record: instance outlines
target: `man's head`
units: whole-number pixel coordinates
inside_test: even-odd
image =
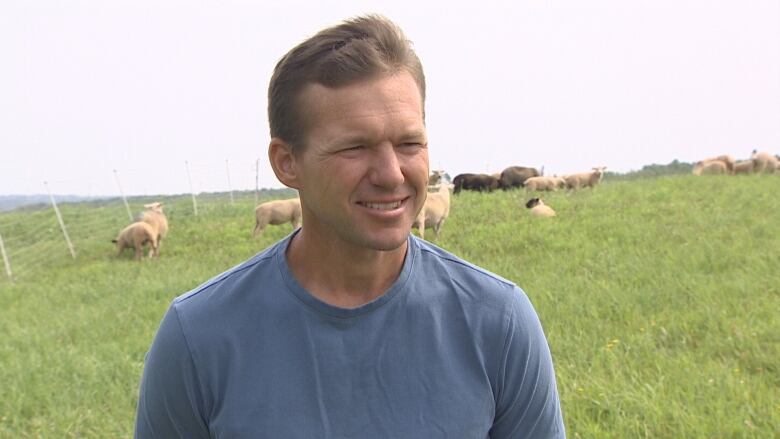
[[[330,88],[335,88],[404,71],[408,72],[417,84],[423,107],[425,100],[425,78],[420,61],[400,28],[386,18],[376,15],[368,15],[351,19],[333,27],[321,31],[289,51],[277,64],[270,82],[268,94],[268,112],[271,137],[284,140],[297,153],[306,148],[306,137],[309,119],[300,95],[308,84],[318,84]]]
[[[298,190],[302,206],[303,231],[298,235],[305,242],[327,242],[329,247],[342,244],[352,249],[397,250],[405,244],[413,222],[424,203],[429,170],[426,130],[424,120],[424,81],[419,61],[401,32],[394,24],[380,17],[370,16],[354,19],[319,33],[294,49],[281,60],[272,78],[269,90],[269,106],[272,137],[269,146],[269,160],[276,176],[287,186]]]

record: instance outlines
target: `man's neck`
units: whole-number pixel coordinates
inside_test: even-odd
[[[389,289],[398,277],[404,264],[408,241],[397,249],[388,251],[373,250],[331,242],[323,242],[309,235],[303,229],[294,236],[288,247],[286,256],[291,272],[299,283],[311,294],[326,303],[343,308],[354,308],[365,304],[379,297]]]

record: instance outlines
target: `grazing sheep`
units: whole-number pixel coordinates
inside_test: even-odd
[[[584,187],[589,187],[594,188],[602,180],[604,171],[607,167],[594,167],[592,171],[588,172],[567,175],[563,177],[566,183],[567,190],[577,190]]]
[[[710,174],[714,175],[721,174],[726,174],[728,170],[725,163],[718,160],[712,161],[703,161],[697,162],[694,166],[692,171],[693,175],[699,176],[705,174]]]
[[[531,215],[537,217],[552,217],[556,216],[555,211],[550,207],[545,204],[541,199],[537,198],[532,198],[526,203],[526,207],[530,209]]]
[[[719,161],[723,163],[726,167],[726,173],[731,174],[735,173],[734,172],[735,160],[729,155],[721,155],[705,159],[700,162],[708,162]]]
[[[444,172],[445,171],[436,170],[432,170],[430,176],[429,174],[428,187],[435,186],[439,183]]]
[[[282,200],[274,200],[260,204],[255,209],[256,224],[252,234],[253,238],[263,231],[267,225],[279,225],[289,222],[292,224],[293,230],[301,226],[302,217],[301,210],[301,206],[299,198]]]
[[[144,222],[150,225],[155,232],[156,244],[154,247],[154,256],[159,256],[162,239],[166,236],[168,229],[168,222],[163,210],[163,203],[157,202],[146,204],[144,206],[147,210],[143,211],[136,219],[136,222]],[[150,252],[150,258],[152,255],[150,250]]]
[[[754,149],[751,158],[754,164],[754,172],[759,173],[765,172],[770,173],[774,173],[776,169],[780,168],[780,162],[777,157],[773,156],[766,152],[758,152]]]
[[[116,239],[112,240],[117,246],[117,257],[121,256],[123,252],[126,248],[134,248],[135,252],[135,259],[140,260],[143,255],[143,246],[148,243],[150,244],[149,258],[156,253],[158,244],[156,232],[152,226],[145,222],[134,222],[129,225],[120,231]]]
[[[428,187],[429,191],[432,190],[437,190],[439,185],[443,183],[449,183],[449,177],[444,170],[432,170],[428,182]]]
[[[524,182],[525,192],[536,191],[557,191],[558,189],[562,189],[566,187],[566,182],[564,178],[555,176],[552,177],[538,176],[529,178]]]
[[[442,225],[449,214],[450,206],[450,191],[452,185],[441,184],[436,192],[428,193],[423,207],[420,211],[412,227],[418,229],[420,237],[424,239],[424,232],[425,228],[433,228],[435,238],[438,238],[439,232]]]
[[[543,176],[537,169],[528,167],[518,166],[509,166],[501,172],[500,183],[500,187],[505,190],[518,187],[523,187],[526,180],[533,177]]]
[[[743,161],[739,161],[734,164],[734,174],[748,174],[753,172],[754,168],[754,162],[751,160],[745,160]]]
[[[455,194],[459,193],[461,189],[466,190],[484,191],[491,192],[499,187],[499,180],[490,175],[484,174],[458,174],[453,181]]]

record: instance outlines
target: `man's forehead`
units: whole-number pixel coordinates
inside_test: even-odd
[[[302,117],[308,129],[318,128],[326,130],[337,125],[341,135],[347,134],[351,131],[355,131],[355,135],[361,135],[376,122],[382,125],[390,124],[396,133],[407,137],[425,135],[422,103],[418,88],[411,77],[390,76],[338,88],[333,88],[317,84],[310,84],[302,91],[299,103]],[[391,128],[383,125],[382,129]]]

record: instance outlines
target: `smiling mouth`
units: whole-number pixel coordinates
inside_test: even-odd
[[[361,205],[370,209],[386,211],[393,210],[399,208],[403,204],[403,200],[387,203],[360,202]]]

